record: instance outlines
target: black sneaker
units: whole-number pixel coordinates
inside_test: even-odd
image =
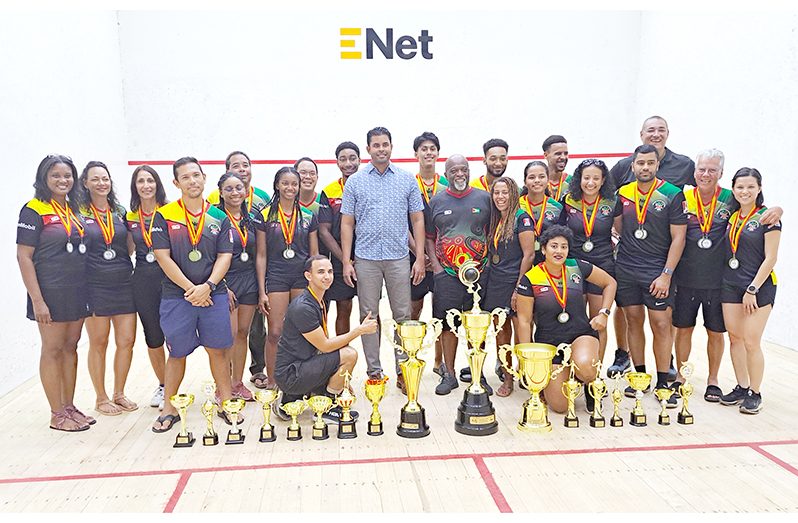
[[[491,386],[488,383],[484,375],[482,375],[480,382],[481,386],[485,389],[488,394],[489,395],[493,395],[493,390]]]
[[[471,372],[470,367],[466,367],[461,369],[459,373],[459,377],[460,381],[462,381],[466,383],[470,383],[472,380]]]
[[[756,393],[749,389],[742,403],[739,408],[739,412],[746,414],[758,414],[761,410],[762,406],[761,397],[761,393]]]
[[[457,378],[451,374],[447,373],[441,378],[440,383],[436,386],[435,393],[438,395],[445,395],[449,394],[452,390],[459,387],[459,384]]]
[[[595,399],[590,395],[589,384],[585,382],[584,387],[584,393],[586,410],[588,414],[592,414],[595,406]]]
[[[727,406],[736,405],[742,403],[746,396],[748,392],[749,388],[743,388],[739,384],[729,393],[721,396],[720,403]]]
[[[627,397],[631,398],[635,398],[635,397],[636,390],[631,387],[632,386],[627,386],[624,390],[624,395]],[[651,386],[649,385],[646,389],[642,391],[645,394],[650,392],[651,390]]]
[[[676,369],[674,365],[674,360],[673,355],[671,355],[670,364],[670,366],[668,372],[667,380],[668,382],[672,382],[676,380],[678,374]]]
[[[343,410],[340,406],[336,405],[326,412],[322,414],[322,419],[336,423],[338,423],[342,416]],[[350,409],[350,414],[352,418],[355,422],[359,417],[359,412]]]
[[[631,363],[629,353],[622,349],[616,349],[614,362],[607,370],[607,377],[611,378],[623,373],[631,369]]]

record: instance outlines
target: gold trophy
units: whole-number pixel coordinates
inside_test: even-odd
[[[612,378],[614,385],[611,395],[613,406],[613,415],[610,420],[610,425],[613,427],[623,427],[623,420],[619,413],[619,409],[623,394],[621,390],[621,385],[620,381],[624,377],[619,373]]]
[[[674,390],[667,388],[659,388],[655,390],[655,394],[660,402],[661,408],[661,412],[659,413],[658,422],[661,425],[670,425],[670,418],[666,411],[667,406],[667,402],[673,394]]]
[[[344,377],[344,386],[342,392],[336,397],[336,404],[341,407],[342,412],[338,424],[337,439],[351,439],[357,437],[356,426],[356,420],[353,419],[350,413],[351,406],[355,402],[356,398],[350,390],[350,382],[351,374],[346,370],[343,375]]]
[[[368,379],[364,385],[366,398],[372,403],[372,413],[368,423],[367,434],[373,436],[383,435],[383,426],[381,416],[378,410],[379,403],[384,396],[386,388],[386,384],[388,378],[387,376],[380,379]]]
[[[277,398],[279,394],[278,390],[274,389],[265,389],[261,390],[258,390],[253,394],[257,402],[261,403],[264,421],[260,431],[260,435],[259,442],[272,442],[276,440],[276,435],[274,430],[274,426],[270,423],[271,409],[271,405]]]
[[[562,384],[562,392],[567,400],[567,411],[563,421],[566,428],[579,428],[579,420],[575,412],[575,401],[583,392],[582,384],[575,378],[575,372],[578,368],[575,362],[571,361],[566,364],[564,360],[563,367],[569,367],[569,379]]]
[[[244,399],[238,398],[235,398],[223,401],[222,408],[232,422],[232,427],[228,432],[227,438],[225,443],[226,445],[243,444],[245,437],[242,430],[238,426],[238,420],[239,414],[244,408],[246,404]]]
[[[640,372],[627,372],[625,377],[629,384],[635,391],[635,406],[630,415],[630,424],[634,426],[647,426],[646,415],[642,406],[643,391],[651,384],[652,376],[646,373]]]
[[[570,345],[562,344],[559,348],[552,345],[540,343],[522,343],[514,346],[502,345],[499,349],[498,357],[502,364],[504,370],[514,376],[529,391],[531,396],[523,405],[522,416],[517,425],[519,430],[543,432],[551,431],[551,425],[547,416],[547,408],[540,398],[540,394],[546,387],[552,378],[557,376],[565,367],[561,367],[552,372],[552,360],[559,349],[564,351],[564,361],[570,360]],[[508,362],[507,353],[511,351],[519,359],[519,368],[517,372]]]
[[[690,362],[684,362],[680,368],[680,373],[685,380],[684,384],[680,385],[678,393],[682,396],[682,410],[677,415],[677,423],[686,425],[694,423],[694,417],[688,410],[689,397],[693,394],[693,386],[689,383],[689,379],[694,372],[694,364]]]
[[[312,439],[317,440],[324,440],[329,439],[328,428],[322,417],[324,413],[328,412],[333,405],[333,399],[325,395],[317,395],[311,397],[307,400],[307,404],[316,416],[312,428]]]
[[[467,288],[467,292],[473,296],[473,306],[470,311],[448,310],[446,314],[446,320],[449,327],[458,337],[462,337],[462,331],[458,332],[454,320],[459,317],[467,342],[467,353],[472,379],[471,385],[465,390],[455,421],[455,430],[460,433],[471,435],[493,435],[498,429],[498,423],[495,418],[495,410],[486,391],[481,384],[482,370],[487,353],[483,346],[490,330],[492,337],[501,329],[506,319],[506,311],[498,307],[491,312],[483,311],[479,308],[481,286],[476,283],[480,277],[479,264],[473,260],[469,260],[462,264],[458,272],[458,278]],[[498,325],[494,327],[493,316],[496,316]]]
[[[207,381],[203,383],[203,391],[206,396],[206,400],[201,407],[201,411],[206,420],[206,431],[203,436],[203,446],[213,446],[219,443],[218,435],[214,429],[213,420],[217,412],[218,408],[214,399],[215,397],[216,386],[214,381]]]
[[[176,437],[173,447],[178,448],[189,447],[193,446],[195,439],[192,434],[186,430],[186,422],[187,408],[193,403],[195,398],[193,394],[177,394],[170,397],[170,402],[179,412],[181,427],[180,431]]]
[[[287,439],[290,441],[296,441],[302,439],[301,427],[296,419],[308,406],[306,399],[302,399],[280,405],[280,408],[291,417],[291,422],[287,429]]]
[[[426,362],[417,357],[419,352],[428,347],[434,345],[442,330],[442,322],[434,318],[429,324],[415,320],[406,320],[398,322],[391,320],[383,320],[386,328],[382,329],[386,337],[396,350],[404,352],[408,356],[406,360],[400,362],[401,371],[404,378],[407,392],[407,402],[402,408],[400,414],[400,421],[397,427],[397,434],[402,437],[411,438],[419,438],[427,436],[430,432],[425,416],[425,410],[417,401],[421,378]],[[424,340],[429,331],[431,339],[425,345]],[[397,344],[394,339],[394,332],[399,338],[402,344]]]
[[[596,368],[596,379],[588,385],[588,392],[594,401],[594,408],[589,420],[590,426],[594,428],[604,428],[606,423],[602,413],[602,402],[603,398],[606,394],[607,389],[606,382],[600,378],[601,368],[601,361],[596,361],[593,366]]]

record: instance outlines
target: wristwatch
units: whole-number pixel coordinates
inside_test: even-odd
[[[211,293],[215,292],[217,288],[217,284],[214,283],[209,280],[208,279],[205,283],[209,286]]]
[[[609,317],[611,312],[610,308],[603,308],[599,310],[599,313],[603,314],[607,317]]]
[[[671,269],[667,267],[665,267],[662,269],[662,273],[669,276],[672,276],[674,271]]]
[[[753,294],[751,295],[755,295],[757,294],[759,289],[756,286],[752,284],[746,288],[746,293]]]

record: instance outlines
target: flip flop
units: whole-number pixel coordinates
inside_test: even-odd
[[[255,374],[251,376],[250,381],[254,384],[256,388],[263,389],[267,388],[268,383],[268,379],[266,375],[262,372]]]
[[[722,395],[722,390],[718,386],[714,385],[707,385],[706,390],[704,396],[704,400],[708,402],[715,403],[719,403]]]
[[[156,433],[163,433],[171,430],[175,423],[180,420],[179,414],[175,415],[167,415],[159,416],[156,421],[162,424],[163,427],[159,429],[152,427],[152,431]],[[165,423],[167,424],[163,425]]]

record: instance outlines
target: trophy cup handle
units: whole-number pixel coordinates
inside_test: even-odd
[[[446,312],[446,322],[452,332],[456,334],[457,333],[457,329],[454,323],[455,318],[461,317],[461,312],[451,309]]]
[[[520,373],[513,369],[512,366],[507,364],[506,354],[509,352],[511,355],[512,346],[508,344],[503,344],[498,349],[498,355],[499,361],[503,369],[510,374],[520,381],[521,379]]]
[[[562,343],[557,347],[558,351],[562,351],[563,353],[563,365],[564,365],[571,360],[571,345],[569,344]]]
[[[436,318],[432,318],[429,323],[429,325],[431,328],[432,339],[427,346],[428,347],[434,345],[436,341],[440,336],[442,332],[443,328],[443,324],[442,320]]]
[[[492,316],[496,316],[497,320],[497,324],[495,326],[495,333],[498,334],[502,329],[506,321],[507,313],[505,309],[501,307],[495,307],[491,313]]]
[[[382,320],[382,326],[383,324],[382,333],[385,338],[391,345],[395,350],[400,351],[402,350],[402,346],[396,343],[395,338],[395,334],[397,325],[395,320],[391,318],[387,318]]]

